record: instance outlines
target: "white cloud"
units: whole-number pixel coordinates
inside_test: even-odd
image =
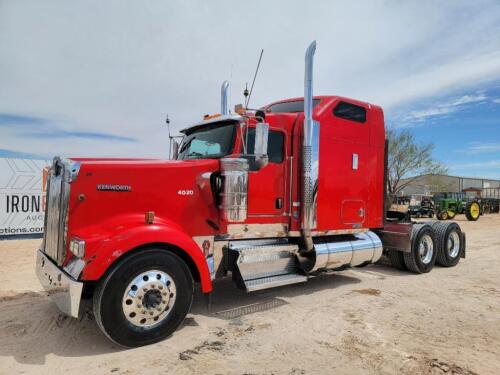
[[[463,152],[476,154],[483,153],[500,152],[500,143],[477,142],[476,142],[473,142],[469,144],[469,146]]]
[[[408,116],[403,119],[406,121],[423,121],[431,117],[447,115],[448,114],[459,111],[468,105],[486,101],[488,98],[485,94],[480,93],[473,95],[466,95],[444,102],[438,103],[433,107],[422,110],[411,111]]]
[[[491,160],[483,162],[474,162],[468,163],[454,164],[449,166],[450,169],[455,170],[459,170],[457,169],[463,170],[492,169],[500,169],[500,159],[494,159],[496,160]]]
[[[500,104],[500,98],[496,98],[496,99],[491,100],[495,103]]]
[[[319,1],[312,6],[299,0],[278,4],[262,0],[251,3],[230,1],[210,2],[199,1],[185,2],[86,1],[78,2],[5,0],[0,3],[0,83],[0,113],[14,113],[61,119],[57,123],[67,131],[103,132],[139,139],[137,144],[118,144],[95,140],[73,141],[21,138],[15,129],[0,129],[0,147],[27,152],[109,156],[166,156],[169,142],[163,116],[169,112],[173,129],[180,129],[200,119],[204,114],[218,112],[220,83],[231,76],[231,104],[243,102],[242,92],[246,81],[251,81],[260,49],[266,50],[251,102],[256,106],[278,99],[303,95],[303,54],[310,41],[316,38],[318,43],[315,70],[315,93],[351,96],[382,105],[385,109],[438,95],[452,95],[455,91],[500,78],[500,4],[494,1],[408,2],[368,1],[363,3]],[[463,97],[445,107],[432,107],[414,115],[423,118],[446,114],[482,94]]]

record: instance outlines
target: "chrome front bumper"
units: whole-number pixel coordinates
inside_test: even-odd
[[[57,305],[62,312],[72,317],[78,318],[80,314],[80,304],[83,287],[83,283],[75,280],[63,270],[56,266],[51,259],[40,250],[37,251],[36,268],[36,273],[40,282],[51,298]]]

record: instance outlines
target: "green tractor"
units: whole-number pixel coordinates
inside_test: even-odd
[[[438,220],[442,220],[453,219],[456,214],[465,214],[469,221],[476,221],[482,213],[480,204],[477,199],[468,199],[465,193],[436,193],[434,197],[436,216]]]

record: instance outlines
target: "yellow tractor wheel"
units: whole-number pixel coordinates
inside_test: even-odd
[[[465,214],[468,220],[471,221],[477,221],[481,213],[480,210],[480,206],[478,202],[477,201],[474,201],[467,203],[465,210]]]
[[[438,212],[436,216],[437,216],[438,220],[447,220],[448,218],[448,213],[445,209],[445,211]]]

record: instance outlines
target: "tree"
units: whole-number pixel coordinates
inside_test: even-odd
[[[392,202],[397,193],[407,186],[414,182],[419,175],[426,174],[442,174],[447,172],[447,168],[441,163],[433,158],[432,153],[434,146],[432,143],[421,144],[417,143],[412,133],[408,130],[389,129],[386,133],[389,144],[388,161],[388,174],[387,172],[389,201]]]

